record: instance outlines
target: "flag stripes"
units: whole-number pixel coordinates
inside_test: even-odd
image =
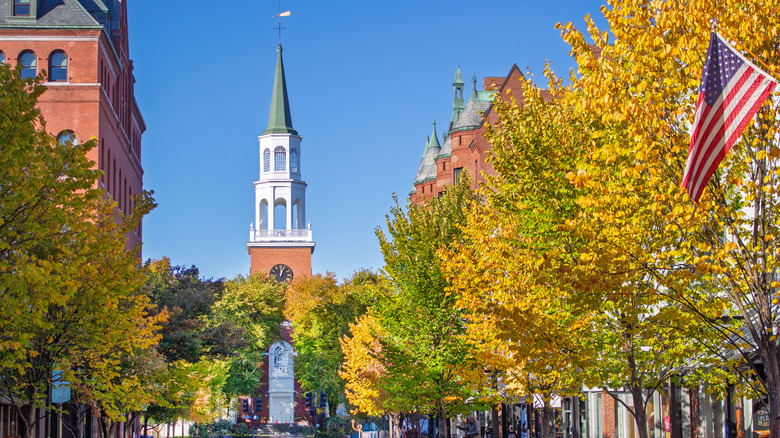
[[[687,162],[682,185],[686,188],[693,200],[698,202],[707,183],[724,157],[735,143],[749,122],[776,85],[776,81],[745,59],[724,42],[717,34],[713,33],[700,89]],[[740,66],[732,73],[728,69]],[[729,80],[724,84],[718,82],[724,79]],[[716,75],[712,79],[707,75]]]

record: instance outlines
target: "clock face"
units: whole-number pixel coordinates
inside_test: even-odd
[[[290,282],[293,278],[293,273],[291,268],[283,264],[276,264],[270,269],[269,273],[269,277],[276,280],[278,282]]]

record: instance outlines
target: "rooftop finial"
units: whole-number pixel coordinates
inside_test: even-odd
[[[278,9],[279,13],[271,18],[278,18],[278,24],[276,28],[274,29],[278,30],[279,40],[279,45],[281,48],[281,32],[282,30],[286,30],[286,28],[282,27],[281,22],[281,17],[291,16],[291,11],[287,11],[283,12],[281,10],[281,0],[279,0],[279,4]]]
[[[472,93],[469,99],[470,101],[474,101],[478,99],[478,93],[476,89],[476,85],[477,81],[476,74],[473,74],[472,78],[472,82],[473,86]]]
[[[431,136],[428,145],[430,147],[440,147],[440,144],[437,136],[436,127],[436,122],[434,119],[433,124],[433,128]]]

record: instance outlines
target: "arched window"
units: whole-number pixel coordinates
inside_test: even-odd
[[[49,81],[68,81],[68,60],[65,52],[58,50],[51,53],[49,60]]]
[[[285,148],[281,146],[277,146],[274,151],[274,171],[286,171],[286,153]]]
[[[260,220],[259,229],[264,230],[268,230],[268,200],[262,200],[260,204],[260,210],[259,214]]]
[[[287,229],[287,207],[285,199],[278,199],[275,204],[274,209],[274,230],[283,230]]]
[[[64,130],[57,135],[57,140],[59,144],[64,145],[70,145],[74,146],[79,144],[79,140],[73,131],[69,130]]]
[[[37,67],[36,56],[34,52],[30,51],[23,51],[19,56],[19,61],[22,66],[21,73],[21,77],[25,79],[30,78],[35,78],[37,71]]]
[[[269,172],[270,170],[270,155],[271,157],[270,149],[266,148],[263,154],[263,171],[265,172]]]
[[[5,55],[1,50],[0,52],[0,64],[4,64],[6,61]]]
[[[296,150],[292,149],[290,153],[290,172],[293,173],[297,173],[299,172],[298,165],[298,155]]]
[[[292,229],[305,229],[304,222],[304,210],[302,206],[302,203],[300,199],[296,199],[293,203],[292,218]]]

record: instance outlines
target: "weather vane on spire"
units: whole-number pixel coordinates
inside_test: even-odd
[[[281,0],[279,0],[279,8],[278,6],[279,13],[276,15],[272,16],[272,18],[278,18],[278,26],[274,29],[278,30],[279,36],[279,45],[281,45],[281,32],[282,30],[286,30],[286,28],[282,27],[281,22],[281,17],[286,17],[291,15],[291,11],[289,11],[281,12]]]

